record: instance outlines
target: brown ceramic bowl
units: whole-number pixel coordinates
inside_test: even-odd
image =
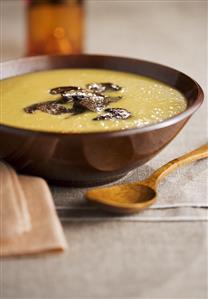
[[[187,98],[188,104],[186,111],[172,118],[156,124],[141,128],[130,129],[122,131],[118,131],[99,133],[49,133],[26,130],[5,126],[0,126],[0,157],[6,160],[20,172],[40,176],[57,183],[78,186],[103,184],[117,179],[123,176],[133,169],[147,162],[159,152],[175,137],[192,115],[199,107],[203,100],[203,92],[199,85],[192,79],[186,75],[178,71],[165,66],[150,62],[134,59],[107,56],[89,55],[69,56],[44,56],[25,58],[2,63],[1,67],[3,71],[3,78],[7,78],[27,73],[60,68],[98,68],[125,71],[150,77],[161,81],[179,90]]]

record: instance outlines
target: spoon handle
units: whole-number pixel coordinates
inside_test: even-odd
[[[206,144],[188,153],[169,162],[154,172],[148,180],[149,181],[156,185],[167,175],[179,167],[192,162],[200,159],[207,158],[208,156],[208,144]]]

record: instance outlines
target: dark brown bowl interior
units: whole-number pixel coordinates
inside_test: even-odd
[[[142,128],[138,128],[112,132],[75,134],[65,133],[53,133],[24,130],[1,125],[0,130],[0,137],[1,141],[0,152],[0,158],[4,159],[16,168],[19,172],[41,176],[49,180],[70,185],[93,185],[106,183],[119,178],[134,168],[145,163],[153,157],[173,139],[182,128],[191,116],[199,107],[203,99],[203,92],[199,85],[192,79],[186,75],[178,71],[168,67],[150,62],[134,59],[108,56],[88,55],[71,55],[69,56],[42,56],[26,58],[16,60],[2,63],[1,67],[3,75],[3,79],[27,73],[53,69],[66,68],[97,68],[124,71],[146,76],[159,80],[177,89],[187,97],[188,106],[186,111],[172,118],[156,124]]]

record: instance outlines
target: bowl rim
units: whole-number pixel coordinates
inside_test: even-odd
[[[132,58],[125,56],[103,55],[89,53],[91,54],[81,54],[59,55],[42,55],[26,57],[19,58],[0,62],[0,69],[2,70],[5,65],[13,63],[27,60],[44,59],[52,58],[81,57],[88,57],[118,59],[123,59],[128,60],[132,62],[135,61],[142,62],[150,64],[164,68],[168,70],[175,71],[192,81],[195,86],[197,90],[197,97],[192,105],[182,112],[170,118],[164,120],[158,123],[156,123],[142,127],[136,127],[119,130],[105,131],[101,132],[97,131],[93,132],[59,132],[41,131],[33,129],[28,129],[20,128],[8,125],[0,124],[0,130],[6,132],[11,132],[16,133],[22,135],[36,135],[54,137],[66,136],[70,136],[91,137],[89,136],[100,137],[123,136],[144,133],[168,127],[177,123],[187,118],[187,119],[199,108],[203,101],[204,97],[204,93],[200,85],[193,79],[189,76],[182,72],[174,68],[158,63],[142,59]]]

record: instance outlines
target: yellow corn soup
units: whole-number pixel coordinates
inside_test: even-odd
[[[118,130],[122,130],[130,128],[141,127],[160,122],[180,113],[186,109],[187,103],[185,97],[177,90],[156,80],[146,77],[124,72],[113,71],[101,69],[61,69],[32,73],[1,80],[1,124],[7,125],[19,128],[53,132],[71,132],[75,133],[92,132],[98,132]],[[32,104],[56,99],[60,97],[59,95],[52,95],[49,93],[50,89],[60,86],[79,86],[86,89],[86,85],[93,82],[109,82],[120,85],[123,89],[119,91],[104,92],[108,96],[122,96],[121,100],[110,104],[105,108],[123,108],[128,110],[133,115],[129,118],[124,120],[115,119],[95,121],[91,119],[105,112],[95,112],[87,111],[81,114],[73,115],[64,114],[60,115],[53,115],[39,111],[32,114],[26,113],[23,108]],[[71,107],[72,103],[68,103],[64,107]]]

